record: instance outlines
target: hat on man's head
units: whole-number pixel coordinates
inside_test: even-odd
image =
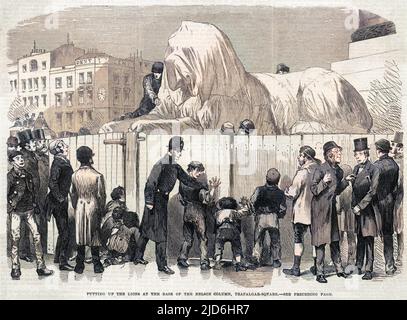
[[[341,148],[340,146],[336,144],[337,143],[333,141],[330,141],[326,142],[323,146],[323,151],[324,155],[326,155],[328,151],[332,149],[337,148],[341,150],[342,150],[342,146]]]
[[[244,132],[245,134],[249,134],[251,132],[249,131],[255,130],[255,126],[252,120],[248,119],[244,119],[246,120],[241,121],[239,128],[239,130],[245,131]]]
[[[182,151],[184,147],[184,142],[182,138],[183,137],[177,136],[173,136],[169,141],[168,150],[171,151],[171,150]]]
[[[10,150],[12,151],[8,151],[7,156],[8,154],[8,161],[11,162],[12,162],[15,157],[19,155],[23,156],[23,153],[20,151],[14,150]]]
[[[46,138],[45,139],[45,134],[44,130],[40,128],[41,129],[36,129],[32,132],[34,140],[45,140]]]
[[[234,127],[233,123],[229,122],[226,122],[222,124],[221,129],[221,133],[224,134],[233,134],[235,133],[234,128]]]
[[[390,141],[397,144],[403,144],[403,132],[396,132],[394,136],[393,140]]]
[[[87,146],[82,146],[78,148],[76,152],[77,160],[81,163],[88,163],[92,158],[94,155],[92,149]]]
[[[58,139],[60,140],[55,140],[50,143],[49,146],[49,150],[52,155],[55,155],[62,152],[62,150],[61,146],[66,143],[63,142],[65,141]]]
[[[307,145],[305,145],[300,148],[299,152],[304,154],[310,158],[313,159],[315,159],[316,153],[316,151],[311,147]]]
[[[154,73],[162,73],[164,68],[164,64],[161,62],[154,62],[153,66],[152,64],[152,70],[150,70]]]
[[[7,146],[10,147],[17,147],[19,145],[18,138],[14,136],[9,136],[9,138],[7,140]]]
[[[354,139],[354,152],[360,151],[369,150],[368,143],[368,142],[367,138],[363,137],[363,138]]]
[[[389,141],[385,139],[381,139],[375,142],[376,149],[381,151],[387,153],[391,150],[391,145]]]
[[[21,131],[17,132],[17,136],[20,143],[20,145],[26,145],[24,144],[28,143],[34,139],[33,136],[32,131],[29,129],[28,129]]]

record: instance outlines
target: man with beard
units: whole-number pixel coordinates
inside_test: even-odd
[[[339,242],[340,238],[336,208],[336,197],[348,186],[348,182],[343,178],[343,172],[339,165],[341,161],[341,154],[342,148],[333,141],[329,141],[323,145],[323,150],[325,161],[314,173],[311,186],[311,190],[314,196],[312,200],[311,232],[312,238],[312,245],[316,247],[316,262],[317,276],[316,280],[320,283],[327,283],[324,273],[325,248],[326,244],[330,244],[331,258],[335,266],[337,276],[345,278],[347,277],[343,269],[341,258]]]
[[[373,276],[374,250],[374,237],[377,237],[380,231],[380,216],[376,216],[372,201],[377,191],[378,176],[378,172],[374,165],[369,160],[369,151],[367,138],[354,139],[354,155],[357,162],[352,174],[346,177],[346,181],[351,181],[353,190],[352,195],[352,207],[356,217],[357,249],[356,263],[358,270],[358,274],[362,274],[362,269],[365,257],[366,258],[365,273],[362,280],[371,280]]]
[[[151,73],[145,76],[143,80],[143,84],[144,94],[138,109],[133,112],[128,113],[121,116],[119,120],[123,120],[129,118],[136,118],[142,116],[151,112],[156,106],[160,105],[161,101],[158,97],[158,93],[161,86],[162,76],[164,65],[162,62],[154,62],[152,68]]]
[[[198,181],[187,174],[177,162],[181,155],[185,143],[181,137],[175,136],[170,139],[168,147],[168,153],[154,165],[147,180],[144,192],[145,196],[145,207],[140,228],[141,234],[137,243],[134,264],[148,264],[143,258],[146,246],[149,240],[154,241],[156,246],[156,259],[158,270],[168,274],[174,274],[174,271],[168,267],[166,254],[167,238],[167,206],[170,193],[174,187],[177,180],[189,187],[196,188],[205,189]]]
[[[47,251],[47,221],[45,209],[45,202],[48,190],[49,172],[49,159],[47,142],[45,138],[45,134],[43,129],[34,129],[33,132],[33,137],[36,144],[36,150],[35,154],[38,162],[39,180],[40,186],[38,192],[38,204],[41,211],[39,215],[36,216],[40,234],[41,235],[41,239],[43,251],[45,254]]]
[[[199,243],[200,251],[200,264],[201,270],[209,270],[210,268],[207,245],[208,241],[206,234],[206,225],[205,218],[208,204],[212,204],[216,201],[217,195],[214,193],[217,192],[220,181],[215,177],[209,181],[209,191],[201,188],[191,188],[182,183],[180,183],[179,193],[181,198],[181,202],[184,206],[183,227],[183,232],[184,240],[180,250],[180,254],[178,258],[178,265],[182,268],[188,268],[189,266],[188,262],[187,262],[190,249],[192,248],[194,237],[194,232],[196,232]],[[205,173],[205,169],[202,163],[197,161],[192,161],[188,166],[187,171],[190,176],[198,181],[201,176]]]
[[[311,222],[311,204],[313,196],[311,189],[311,185],[315,170],[317,170],[320,164],[319,160],[315,158],[316,154],[315,150],[311,147],[306,145],[300,148],[298,158],[298,162],[299,168],[294,176],[292,184],[285,193],[288,198],[293,201],[293,218],[294,240],[294,262],[291,269],[283,269],[283,272],[288,275],[300,276],[300,268],[301,260],[304,250],[304,236],[306,231],[310,228]],[[316,258],[314,258],[314,266],[316,263]]]
[[[394,227],[397,238],[397,255],[396,264],[401,265],[403,259],[404,243],[403,230],[404,226],[403,211],[403,198],[404,194],[403,185],[403,169],[404,165],[403,158],[403,132],[396,132],[394,138],[392,141],[392,149],[389,154],[395,161],[399,167],[399,176],[397,193],[394,211]]]
[[[55,156],[51,166],[49,181],[49,192],[47,196],[47,218],[50,219],[52,214],[54,217],[58,231],[58,235],[54,258],[54,263],[59,263],[59,269],[62,271],[72,271],[73,267],[68,264],[69,226],[68,221],[68,195],[70,190],[73,171],[70,162],[67,157],[69,148],[67,144],[65,144],[63,140],[56,140],[50,143],[50,153]]]
[[[390,142],[385,139],[379,139],[375,144],[378,160],[373,164],[378,172],[378,176],[371,180],[373,184],[377,183],[377,189],[376,194],[371,193],[370,197],[374,196],[375,204],[381,216],[381,226],[384,248],[385,268],[386,274],[393,275],[397,269],[395,265],[394,256],[393,238],[394,228],[394,209],[397,196],[397,191],[399,180],[399,168],[396,162],[389,155],[391,148]],[[354,211],[356,214],[361,208],[355,207]],[[377,178],[378,182],[374,182]]]

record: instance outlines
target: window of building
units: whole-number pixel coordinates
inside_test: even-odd
[[[26,80],[24,79],[22,80],[21,81],[22,91],[25,91],[26,89]]]
[[[42,104],[43,106],[47,106],[47,95],[43,95],[41,96],[42,98]]]
[[[93,88],[90,86],[88,86],[86,92],[87,90],[87,97],[88,103],[94,102],[93,101]]]
[[[46,77],[41,77],[41,81],[42,89],[45,90],[46,88]]]
[[[79,100],[79,104],[84,104],[84,90],[83,88],[79,88],[78,93]]]
[[[13,87],[13,82],[11,79],[10,84],[10,91],[12,92],[14,88]]]
[[[62,103],[62,94],[58,93],[59,94],[55,94],[55,104],[57,107],[61,107]]]
[[[37,71],[38,69],[38,65],[37,60],[31,60],[30,63],[30,71]]]
[[[69,128],[72,128],[73,124],[73,114],[71,111],[70,113],[66,113],[66,118],[67,124]]]
[[[30,79],[32,78],[28,79],[28,90],[32,90],[32,79]]]
[[[66,78],[67,83],[67,87],[70,88],[74,85],[73,84],[72,76],[67,76],[67,80]]]
[[[120,104],[120,94],[121,92],[120,88],[114,88],[114,95],[113,104],[118,105]]]
[[[92,72],[87,72],[87,83],[90,84],[92,83]]]
[[[26,106],[27,106],[27,98],[25,97],[23,97],[23,105]]]
[[[33,105],[33,97],[28,97],[28,100],[29,106]]]
[[[79,73],[79,84],[84,84],[85,80],[84,79],[84,73],[82,72],[83,73]]]
[[[46,69],[47,65],[47,62],[46,61],[42,61],[42,69]]]
[[[92,119],[93,121],[93,114],[91,110],[88,110],[86,111],[87,115],[87,119],[91,121]]]
[[[62,86],[62,79],[61,77],[57,77],[56,79],[55,77],[55,87],[57,88],[61,88]]]
[[[38,78],[34,78],[33,81],[34,79],[33,83],[34,85],[33,84],[34,90],[38,90]]]
[[[14,80],[14,89],[17,90],[17,80]]]
[[[22,66],[22,72],[27,72],[27,65],[25,64],[23,65]]]
[[[56,118],[57,126],[60,128],[62,128],[62,113],[58,113],[56,114]]]
[[[128,74],[125,74],[124,77],[124,85],[129,85],[129,79],[130,79]]]
[[[127,105],[129,104],[130,100],[130,90],[129,88],[125,88],[123,89],[124,97],[124,104]]]
[[[120,76],[118,74],[114,74],[113,76],[114,84],[116,85],[120,85]]]
[[[39,107],[39,96],[35,96],[35,106],[38,107]]]
[[[68,107],[72,107],[73,95],[73,93],[71,92],[67,92],[66,95],[66,102]]]
[[[78,114],[79,118],[79,122],[81,125],[84,121],[84,115],[83,111],[79,111]]]

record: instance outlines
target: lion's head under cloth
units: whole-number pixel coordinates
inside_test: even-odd
[[[185,21],[175,33],[170,36],[164,59],[165,68],[161,87],[158,95],[162,103],[147,115],[138,118],[109,123],[102,127],[101,132],[121,132],[131,130],[150,132],[156,129],[163,129],[170,133],[174,125],[178,130],[195,129],[201,132],[206,129],[220,129],[223,123],[229,121],[237,127],[241,120],[248,118],[254,122],[258,134],[325,133],[367,133],[372,126],[372,120],[362,96],[343,78],[335,72],[319,68],[310,68],[305,71],[281,75],[271,74],[251,74],[246,71],[227,36],[216,27],[210,24]]]

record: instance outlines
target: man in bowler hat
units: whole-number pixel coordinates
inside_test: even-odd
[[[159,270],[167,274],[173,274],[174,272],[167,264],[166,250],[167,242],[167,206],[170,193],[173,189],[177,180],[189,187],[199,189],[206,189],[198,181],[186,173],[177,162],[181,155],[184,147],[184,142],[181,137],[175,136],[170,139],[168,147],[168,151],[153,167],[147,180],[144,191],[145,197],[145,206],[140,229],[141,234],[137,242],[134,264],[147,264],[148,262],[143,259],[145,249],[149,240],[154,241],[156,248],[156,262]]]
[[[335,266],[337,276],[345,278],[347,277],[343,269],[341,258],[339,241],[340,237],[336,207],[336,197],[348,186],[348,182],[343,178],[343,171],[339,166],[341,160],[342,148],[333,141],[329,141],[323,145],[323,150],[325,161],[314,173],[311,186],[311,190],[314,196],[312,200],[311,225],[312,245],[316,246],[316,258],[317,276],[316,280],[321,283],[327,283],[324,273],[325,248],[326,244],[330,244],[331,258]]]
[[[394,209],[397,196],[397,192],[399,175],[399,168],[396,162],[388,155],[391,149],[391,145],[389,141],[385,139],[379,139],[375,144],[378,160],[374,163],[377,173],[372,179],[372,184],[377,185],[376,193],[370,193],[369,196],[374,198],[375,203],[374,204],[381,216],[381,228],[383,239],[384,248],[385,268],[386,274],[393,275],[397,269],[395,265],[393,249],[394,217]],[[355,215],[362,210],[357,205],[354,209]]]
[[[356,265],[358,269],[358,274],[361,275],[364,262],[366,258],[365,273],[362,278],[364,280],[371,280],[373,277],[374,251],[374,237],[378,236],[380,232],[380,216],[376,214],[373,205],[373,199],[372,195],[376,194],[377,190],[378,174],[376,167],[369,161],[369,151],[367,138],[359,138],[354,140],[354,154],[357,164],[354,168],[353,173],[345,178],[352,183],[352,207],[356,217],[357,250],[356,257]]]

